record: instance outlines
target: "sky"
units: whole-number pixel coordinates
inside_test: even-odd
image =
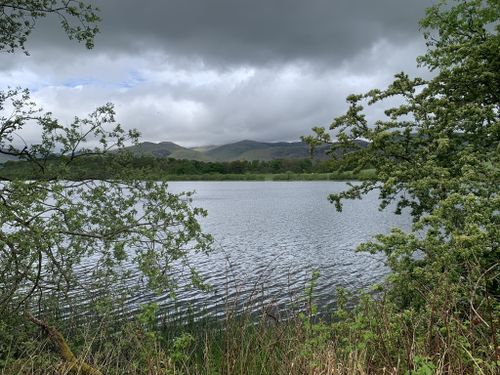
[[[187,147],[228,143],[246,139],[261,141],[297,141],[301,136],[310,134],[312,126],[327,126],[347,109],[345,97],[352,93],[362,93],[374,88],[385,88],[396,73],[404,71],[412,75],[426,75],[417,69],[415,59],[425,51],[425,45],[418,23],[434,0],[106,0],[96,1],[102,18],[94,49],[88,50],[81,44],[68,40],[55,18],[48,17],[40,22],[27,43],[30,57],[21,53],[3,54],[0,59],[0,87],[15,86],[28,87],[37,103],[63,121],[69,122],[75,115],[84,116],[106,102],[114,103],[118,121],[127,129],[137,128],[143,141],[172,141]],[[368,121],[372,122],[383,116],[383,107],[367,108]]]

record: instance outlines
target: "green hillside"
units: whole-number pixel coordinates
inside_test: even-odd
[[[247,152],[252,151],[256,152],[255,160],[260,160],[260,153],[266,149],[266,143],[257,142],[255,141],[246,140],[234,143],[222,145],[218,147],[209,150],[204,153],[214,161],[225,161],[244,160],[241,156]]]
[[[168,157],[176,159],[196,160],[199,161],[211,161],[211,159],[203,153],[197,151],[193,149],[187,149],[183,148],[178,150],[171,153]]]
[[[168,157],[175,152],[177,152],[186,149],[172,142],[162,142],[158,143],[148,142],[143,142],[135,146],[127,147],[127,150],[131,151],[134,155],[139,156],[147,156],[164,157]]]
[[[213,149],[219,147],[219,145],[207,145],[205,146],[201,146],[191,147],[190,150],[195,150],[193,151],[201,152],[203,153]]]
[[[302,142],[260,142],[248,140],[244,140],[239,142],[217,146],[212,146],[185,148],[174,143],[170,142],[163,142],[159,143],[145,142],[135,146],[126,148],[137,156],[150,156],[203,161],[226,162],[241,160],[251,161],[255,160],[264,161],[268,161],[282,159],[306,159],[311,156],[309,146]],[[326,160],[330,157],[325,153],[329,148],[328,144],[317,148],[314,153],[314,158],[318,160]],[[361,146],[366,145],[366,142],[358,141]]]
[[[281,142],[279,143],[263,143],[261,148],[249,150],[239,155],[239,160],[267,160],[265,161],[280,159],[305,159],[311,157],[309,146],[301,142],[285,143],[287,142]],[[322,147],[314,152],[314,158],[320,160],[324,160],[328,158],[325,152],[326,147]]]

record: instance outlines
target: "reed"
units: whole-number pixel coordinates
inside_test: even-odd
[[[74,321],[64,320],[51,323],[57,326],[78,359],[105,374],[330,374],[495,374],[499,365],[496,358],[493,333],[498,336],[498,315],[490,314],[483,322],[470,316],[463,316],[463,310],[444,297],[447,293],[447,287],[439,288],[427,297],[427,309],[418,311],[410,309],[400,310],[383,294],[358,296],[356,305],[350,309],[350,298],[342,289],[337,292],[337,305],[335,311],[321,311],[322,319],[314,303],[314,276],[303,295],[291,305],[281,309],[271,304],[263,306],[259,314],[236,310],[242,303],[236,299],[226,302],[224,319],[206,318],[198,320],[191,314],[175,318],[153,305],[148,305],[130,319],[119,319],[111,313],[107,313],[94,320],[75,325]],[[55,352],[53,342],[29,322],[18,322],[17,335],[3,345],[0,374],[4,375],[65,374],[71,371],[67,361]]]

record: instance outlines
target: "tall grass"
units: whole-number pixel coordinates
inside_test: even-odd
[[[313,302],[314,276],[304,295],[295,305],[304,308],[278,310],[276,306],[264,306],[258,316],[245,312],[236,314],[235,308],[236,301],[228,301],[224,319],[207,318],[197,321],[190,314],[175,320],[152,305],[144,307],[142,311],[129,319],[119,319],[112,313],[106,313],[93,320],[77,323],[66,320],[52,321],[66,338],[76,356],[106,374],[361,374],[497,374],[499,366],[495,344],[498,339],[498,315],[485,309],[485,322],[471,316],[464,316],[462,309],[454,303],[446,284],[426,296],[427,308],[419,311],[412,309],[400,310],[383,294],[361,296],[355,308],[349,308],[349,298],[341,289],[336,293],[337,307],[335,311],[322,311],[321,320]],[[10,326],[11,338],[1,343],[3,356],[0,365],[2,375],[27,374],[54,374],[79,373],[54,351],[54,343],[35,327],[26,321],[16,321],[17,326]],[[3,334],[9,331],[4,318]]]

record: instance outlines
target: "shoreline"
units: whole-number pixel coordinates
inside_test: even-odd
[[[211,174],[189,174],[169,175],[149,174],[138,175],[136,179],[145,180],[178,181],[359,181],[376,180],[376,174],[374,170],[363,170],[358,173],[348,172],[316,173],[287,173],[265,174],[255,174],[251,173],[245,174],[221,174],[217,173]],[[102,176],[97,177],[93,176],[81,176],[75,179],[70,176],[65,176],[64,179],[77,181],[82,180],[113,180],[117,178],[113,176],[106,177]],[[38,179],[35,177],[21,179],[36,180]],[[8,180],[0,177],[0,181],[10,181]]]
[[[372,180],[376,179],[375,173],[369,170],[364,173],[353,174],[352,172],[336,173],[289,173],[267,174],[214,174],[192,175],[169,175],[160,178],[161,180],[172,181],[354,181],[359,181]]]

